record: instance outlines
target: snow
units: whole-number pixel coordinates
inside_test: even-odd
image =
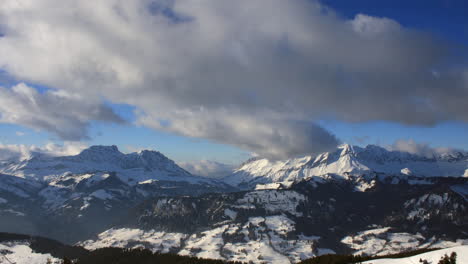
[[[225,225],[214,229],[190,236],[188,240],[185,243],[185,248],[178,253],[181,255],[193,255],[191,250],[191,249],[196,248],[199,252],[194,254],[194,256],[201,258],[223,259],[220,253],[220,248],[224,245],[224,241],[222,235],[229,226]]]
[[[0,212],[2,212],[16,215],[17,216],[27,216],[22,212],[21,212],[11,209],[3,209],[5,210],[0,210]]]
[[[387,227],[376,228],[359,232],[357,234],[344,237],[344,238],[340,241],[356,251],[352,253],[357,255],[361,254],[366,255],[382,255],[393,254],[421,248],[441,248],[459,246],[468,244],[468,239],[466,240],[460,239],[456,241],[452,241],[436,240],[435,238],[427,239],[420,234],[414,234],[398,232],[391,232],[391,228]]]
[[[295,182],[293,181],[282,181],[284,182],[279,182],[263,184],[256,184],[255,188],[253,189],[257,190],[261,190],[278,189],[283,189],[288,188]]]
[[[243,188],[270,189],[283,187],[281,183],[290,183],[314,177],[325,177],[330,174],[339,179],[350,179],[350,177],[370,176],[378,174],[389,176],[402,176],[407,177],[411,175],[422,177],[462,177],[468,175],[468,153],[459,153],[455,155],[445,154],[433,158],[429,158],[408,153],[388,150],[377,146],[370,145],[364,148],[345,144],[332,152],[326,152],[314,157],[310,156],[280,161],[271,161],[267,159],[255,159],[242,165],[231,175],[223,179],[228,183]],[[410,184],[429,184],[429,181],[411,181]],[[358,191],[363,191],[366,186],[362,185]]]
[[[123,228],[119,229],[111,229],[99,234],[98,239],[85,241],[78,244],[90,250],[103,247],[145,247],[155,252],[176,252],[183,255],[217,259],[259,263],[296,263],[314,256],[334,252],[330,249],[318,248],[317,244],[320,237],[316,236],[307,236],[301,235],[295,238],[291,235],[295,230],[295,222],[284,215],[276,215],[264,217],[252,217],[243,223],[225,223],[211,229],[192,234],[159,232],[152,230],[146,231],[138,229]],[[231,236],[238,237],[239,234],[244,236],[233,241],[227,239]]]
[[[149,244],[151,245],[150,249],[155,252],[159,252],[166,253],[171,251],[172,249],[180,247],[182,239],[186,238],[186,234],[160,232],[153,230],[146,231],[138,229],[123,228],[121,229],[110,229],[98,235],[97,241],[89,240],[78,243],[81,246],[89,250],[106,247],[118,247],[122,248],[129,247],[143,247],[142,243]]]
[[[285,235],[294,230],[294,221],[290,220],[290,219],[283,215],[279,215],[281,216],[274,216],[266,217],[265,219],[265,223],[267,227],[271,230],[274,230],[276,234],[277,233],[281,235]]]
[[[297,206],[302,202],[306,201],[306,197],[294,191],[278,191],[274,190],[266,191],[259,190],[246,193],[243,198],[236,201],[237,207],[242,208],[252,209],[256,208],[256,205],[259,205],[266,209],[266,211],[270,213],[281,212],[288,212],[294,215],[298,216],[302,216],[302,214],[296,210]]]
[[[137,184],[151,184],[155,182],[157,182],[157,180],[151,179],[143,181],[142,181]]]
[[[224,212],[224,214],[233,220],[235,220],[237,216],[237,212],[230,209],[225,209]]]
[[[124,182],[130,185],[134,185],[152,180],[157,180],[180,181],[194,183],[205,183],[216,184],[217,182],[206,178],[194,176],[183,169],[159,152],[155,151],[143,151],[136,153],[125,154],[120,152],[116,146],[93,146],[84,150],[80,154],[73,156],[67,156],[55,157],[43,155],[34,156],[30,158],[21,161],[4,164],[0,168],[0,173],[3,173],[23,178],[31,178],[40,181],[52,182],[65,179],[71,175],[82,175],[78,177],[74,177],[75,183],[91,178],[88,183],[93,184],[105,179],[110,175],[106,172],[115,172],[117,176]]]
[[[241,244],[239,243],[227,243],[224,248],[227,252],[234,253],[228,255],[228,259],[234,261],[241,261],[247,263],[251,262],[258,263],[286,264],[291,262],[287,257],[275,251],[272,247],[268,245],[267,241],[261,242],[260,243],[255,241]]]
[[[54,186],[47,186],[47,187],[43,189],[38,193],[45,201],[43,205],[44,208],[55,209],[63,205],[63,203],[68,199],[64,196],[68,193],[68,190],[65,188]]]
[[[44,186],[40,182],[23,179],[15,176],[0,174],[0,190],[14,195],[23,198],[29,198],[33,192],[37,192],[41,188]]]
[[[90,195],[92,196],[102,200],[112,199],[114,196],[110,193],[105,190],[101,189],[96,191],[95,191]]]
[[[296,263],[322,254],[334,254],[334,250],[318,247],[320,237],[300,235],[294,239],[289,235],[295,230],[295,222],[284,215],[276,215],[265,217],[251,217],[244,224],[237,223],[223,224],[215,228],[194,234],[170,233],[159,231],[124,228],[107,230],[99,235],[96,241],[88,240],[78,244],[90,250],[105,247],[126,247],[130,248],[145,247],[155,252],[176,252],[183,255],[225,260],[259,263]],[[401,233],[391,232],[390,227],[382,227],[362,231],[353,236],[344,237],[342,242],[355,250],[354,254],[377,255],[391,254],[421,248],[452,247],[446,250],[461,249],[466,255],[468,248],[468,240],[446,241],[438,241],[433,238],[428,240],[418,234]],[[244,234],[244,239],[232,243],[224,239],[236,234]],[[374,260],[366,263],[382,264],[405,263],[414,263],[412,262],[384,262]],[[458,263],[463,263],[464,257],[460,255]]]
[[[354,254],[372,255],[397,253],[416,248],[424,242],[425,238],[419,234],[399,233],[391,233],[389,226],[384,228],[378,228],[359,232],[353,236],[348,236],[342,239],[341,242],[347,245],[351,248],[355,250]]]
[[[84,199],[83,197],[83,204],[80,208],[80,211],[87,209],[90,205],[90,200],[93,198],[89,197],[85,197]]]
[[[422,259],[427,261],[432,264],[437,264],[443,255],[444,256],[446,254],[450,256],[451,253],[454,252],[457,254],[457,263],[468,263],[468,246],[456,246],[458,247],[453,247],[429,252],[417,255],[411,257],[395,259],[378,259],[364,262],[362,263],[375,264],[411,264],[420,263],[419,260]]]
[[[367,190],[372,188],[376,185],[376,181],[374,180],[373,180],[369,182],[362,180],[363,181],[358,181],[354,187],[355,191],[361,192],[365,192]]]
[[[445,248],[458,246],[463,245],[468,245],[468,239],[458,239],[455,241],[448,241],[440,240],[435,242],[430,245],[430,248]]]
[[[401,174],[407,175],[409,175],[407,176],[412,175],[412,173],[410,169],[408,168],[404,168],[401,170]]]
[[[452,209],[449,211],[457,211],[458,208],[464,208],[464,205],[453,201],[452,200],[448,193],[438,194],[432,193],[434,194],[427,194],[423,195],[418,198],[414,198],[405,202],[404,207],[408,210],[410,210],[406,218],[409,220],[416,220],[421,223],[431,218],[434,213],[434,209]],[[436,210],[441,214],[443,210]],[[451,214],[449,212],[445,214]]]
[[[0,244],[0,252],[2,252],[0,255],[0,263],[4,263],[6,264],[10,263],[21,264],[44,264],[49,260],[53,263],[61,263],[61,260],[53,257],[49,254],[44,254],[36,253],[30,248],[28,243],[22,242],[4,242]]]

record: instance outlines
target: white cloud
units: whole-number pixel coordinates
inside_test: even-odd
[[[363,14],[358,14],[354,19],[349,22],[352,26],[353,30],[362,35],[368,37],[374,37],[378,36],[382,34],[383,36],[391,34],[398,34],[402,29],[399,23],[391,19],[374,17]]]
[[[177,164],[194,175],[218,179],[222,178],[231,174],[235,166],[214,161],[206,160],[201,160],[199,161],[184,162],[180,162]]]
[[[30,154],[30,147],[25,145],[4,144],[0,144],[0,160],[17,159],[21,159],[29,156]]]
[[[20,137],[26,135],[26,133],[21,131],[18,131],[14,133],[16,134],[16,135]]]
[[[88,147],[88,145],[84,143],[78,142],[64,142],[63,144],[49,143],[45,144],[44,146],[39,148],[33,151],[44,153],[47,154],[54,156],[65,156],[76,155],[80,153],[80,152]]]
[[[78,142],[65,142],[62,144],[56,144],[50,142],[41,147],[33,145],[15,144],[4,144],[0,143],[0,160],[4,160],[13,159],[19,160],[24,159],[30,157],[32,153],[41,153],[53,156],[65,156],[76,155],[86,148],[88,148],[86,144]]]
[[[64,138],[79,139],[86,135],[86,126],[90,120],[117,120],[99,102],[103,99],[112,102],[134,105],[138,110],[139,123],[153,128],[234,145],[268,157],[279,158],[329,150],[339,142],[331,134],[310,122],[323,118],[334,118],[350,122],[385,120],[408,124],[430,125],[445,120],[468,120],[468,82],[461,72],[466,70],[453,67],[439,68],[450,54],[450,46],[420,32],[405,28],[394,20],[361,14],[350,20],[343,19],[315,1],[307,0],[284,1],[216,0],[162,0],[158,1],[144,0],[127,1],[113,0],[90,1],[56,0],[3,0],[0,9],[0,29],[4,35],[0,40],[0,67],[18,79],[40,83],[80,97],[84,109],[63,118],[55,114],[60,108],[37,111],[37,116],[28,115],[36,110],[26,108],[31,100],[17,100],[14,108],[0,109],[8,115],[3,122],[14,122],[38,129],[51,131]],[[11,109],[20,112],[18,120],[15,113],[7,113]],[[18,106],[28,109],[26,113],[19,111]],[[51,105],[59,104],[58,100],[50,100]],[[159,12],[164,9],[172,12]]]
[[[447,153],[458,152],[463,151],[452,148],[444,147],[432,147],[427,143],[416,142],[412,139],[404,140],[406,139],[401,139],[396,141],[391,145],[386,147],[390,150],[405,152],[431,158]]]
[[[118,116],[113,113],[111,109],[94,100],[86,99],[78,95],[72,95],[62,90],[58,91],[48,91],[42,94],[25,84],[21,83],[11,88],[12,89],[0,87],[0,122],[17,124],[22,125],[39,130],[46,130],[54,133],[63,139],[68,140],[77,140],[86,138],[87,134],[86,130],[89,121],[96,120],[114,122],[123,122]]]

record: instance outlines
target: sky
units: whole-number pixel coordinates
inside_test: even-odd
[[[344,142],[363,146],[370,144],[395,147],[404,144],[440,148],[468,149],[468,18],[468,2],[461,0],[390,1],[356,0],[294,0],[290,1],[170,0],[105,1],[3,0],[0,6],[0,147],[13,151],[30,148],[59,153],[74,153],[89,145],[116,145],[124,152],[152,149],[157,150],[180,163],[193,164],[203,160],[202,169],[223,164],[236,165],[253,156],[282,159],[328,151]]]

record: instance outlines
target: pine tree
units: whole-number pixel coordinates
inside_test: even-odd
[[[456,264],[456,256],[457,256],[456,252],[452,252],[450,256],[450,257],[446,254],[442,257],[438,263],[439,264]]]
[[[426,260],[420,259],[419,262],[423,264],[428,264],[430,263]]]

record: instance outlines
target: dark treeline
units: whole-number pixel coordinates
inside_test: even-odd
[[[164,264],[168,263],[175,264],[243,264],[240,262],[228,262],[220,260],[200,259],[201,258],[183,256],[172,254],[166,254],[154,253],[146,249],[133,249],[111,248],[102,248],[90,252],[84,256],[76,260],[64,259],[64,263],[89,264],[129,264]]]
[[[56,258],[63,259],[62,264],[124,264],[164,264],[168,263],[175,264],[242,264],[242,262],[237,262],[196,258],[168,253],[154,253],[147,249],[102,248],[92,251],[87,250],[81,247],[65,245],[55,240],[34,236],[5,233],[0,233],[0,243],[16,241],[29,243],[31,248],[37,253],[50,254]],[[329,254],[316,257],[301,262],[298,264],[341,264],[360,263],[366,261],[384,258],[403,258],[413,256],[438,249],[433,249],[421,249],[395,254],[376,256],[346,255]],[[441,259],[438,264],[456,264],[456,254],[454,252],[449,256],[445,255]],[[421,259],[420,263],[425,264],[425,260]]]
[[[153,253],[152,251],[145,249],[102,248],[92,251],[87,250],[81,247],[65,245],[57,241],[41,237],[0,232],[0,243],[5,242],[12,242],[16,241],[29,243],[32,250],[37,253],[51,254],[53,257],[63,259],[62,263],[67,264],[141,264],[165,264],[169,263],[174,264],[243,264],[240,262],[230,262],[219,260],[202,259],[194,257],[183,256],[172,254]]]
[[[394,254],[374,256],[350,255],[345,255],[329,254],[316,257],[301,262],[298,264],[341,264],[360,263],[366,261],[385,258],[404,258],[413,256],[432,251],[439,249],[437,248],[430,249],[419,249],[400,253]]]

